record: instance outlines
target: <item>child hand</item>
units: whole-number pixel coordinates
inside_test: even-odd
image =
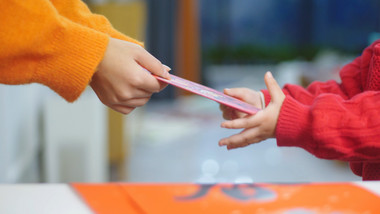
[[[124,114],[128,114],[137,107],[141,106],[148,102],[152,94],[160,91],[167,85],[159,81],[144,69],[148,70],[152,73],[165,78],[170,78],[168,72],[169,68],[165,66],[143,48],[133,43],[111,38],[108,45],[106,52],[103,59],[99,65],[91,80],[90,85],[97,95],[101,102],[114,110]]]
[[[285,95],[270,72],[267,72],[264,77],[265,83],[271,96],[271,100],[267,107],[263,110],[254,115],[223,122],[221,126],[225,128],[232,129],[240,129],[244,128],[244,130],[238,134],[225,138],[219,141],[219,146],[227,146],[227,149],[232,149],[240,147],[244,147],[250,144],[259,142],[269,138],[275,137],[275,131],[281,107],[283,102],[285,98]]]
[[[235,88],[231,89],[224,89],[224,93],[228,95],[236,98],[246,102],[258,108],[262,109],[263,107],[261,101],[260,92],[257,92],[253,90],[246,88]],[[220,109],[223,113],[223,118],[227,120],[231,120],[244,117],[248,114],[244,113],[222,104],[219,107]]]

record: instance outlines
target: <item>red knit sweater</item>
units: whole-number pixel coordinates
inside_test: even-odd
[[[276,129],[277,146],[295,146],[300,147],[320,158],[341,160],[350,162],[351,170],[357,175],[362,176],[363,180],[380,180],[380,40],[374,43],[363,51],[362,55],[349,64],[343,67],[340,73],[341,83],[333,81],[321,82],[314,82],[305,89],[295,85],[285,85],[283,89],[286,97],[282,106]],[[271,99],[268,91],[263,90],[267,105]]]

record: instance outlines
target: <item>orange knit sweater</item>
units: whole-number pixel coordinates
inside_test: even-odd
[[[40,83],[49,87],[69,102],[76,100],[85,89],[102,58],[105,52],[110,37],[129,41],[142,45],[137,41],[132,39],[115,30],[105,17],[91,13],[87,6],[80,0],[1,0],[0,13],[0,84],[17,84]]]

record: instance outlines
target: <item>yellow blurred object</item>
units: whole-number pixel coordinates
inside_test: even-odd
[[[89,7],[93,13],[101,14],[105,16],[110,21],[114,28],[123,33],[127,35],[140,41],[143,41],[145,38],[146,14],[146,5],[145,1],[132,1],[128,2],[122,3],[117,3],[113,2],[101,4],[89,4]]]
[[[124,128],[124,119],[123,115],[109,108],[108,111],[108,152],[109,164],[111,168],[111,177],[110,175],[111,180],[119,180],[124,179],[125,171],[126,167],[125,166],[125,158],[128,153],[128,148],[125,148],[124,140],[127,146],[129,145],[127,140],[125,138],[123,130]]]
[[[144,41],[145,37],[146,15],[146,6],[145,1],[129,1],[131,2],[118,3],[114,2],[99,4],[87,4],[93,13],[104,15],[110,22],[116,30],[131,37],[140,41]],[[124,119],[123,115],[110,109],[108,111],[108,140],[109,154],[108,154],[111,171],[111,181],[126,180],[126,165],[125,160],[129,150],[129,144],[128,140],[124,134]]]

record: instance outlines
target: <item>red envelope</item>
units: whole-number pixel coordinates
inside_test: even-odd
[[[162,81],[175,86],[191,92],[207,98],[213,100],[217,102],[233,108],[245,113],[250,114],[254,114],[261,110],[247,103],[225,94],[216,90],[194,82],[184,79],[174,75],[170,74],[171,78],[170,80],[154,75],[158,80]]]

